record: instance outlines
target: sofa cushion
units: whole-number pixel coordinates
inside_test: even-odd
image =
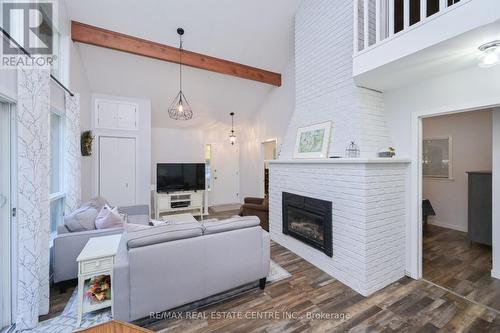
[[[254,216],[247,216],[243,217],[235,216],[228,219],[217,221],[212,221],[203,223],[204,229],[204,234],[212,234],[224,232],[239,229],[254,227],[260,225],[260,221],[258,217]]]
[[[146,230],[152,227],[147,225],[128,223],[126,223],[123,225],[125,230],[130,233],[131,232]]]
[[[86,205],[77,209],[68,215],[64,217],[64,222],[67,229],[71,232],[78,232],[82,231],[95,230],[95,220],[98,214],[98,210],[92,206]]]
[[[105,205],[100,211],[95,220],[96,229],[106,229],[111,228],[122,227],[124,223],[124,219],[118,211],[117,207],[112,208],[107,205]]]
[[[148,215],[127,215],[127,223],[130,224],[136,224],[140,225],[149,226],[150,219]]]
[[[152,245],[154,244],[201,236],[203,233],[203,227],[197,222],[192,222],[194,223],[170,224],[160,225],[141,230],[128,233],[127,238],[128,238],[127,243],[128,249]]]

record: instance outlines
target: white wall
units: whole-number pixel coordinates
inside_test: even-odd
[[[267,96],[259,109],[256,113],[253,123],[244,127],[239,141],[240,145],[240,198],[251,197],[262,197],[264,194],[264,188],[263,171],[264,161],[261,143],[271,139],[277,139],[278,143],[278,150],[283,142],[290,119],[295,107],[295,61],[292,59],[282,74],[282,86],[273,88]]]
[[[419,215],[419,195],[420,187],[418,180],[420,169],[418,163],[419,145],[418,141],[419,125],[416,117],[422,116],[439,115],[455,112],[482,109],[500,105],[500,95],[498,89],[500,85],[500,66],[486,69],[475,67],[420,81],[408,86],[404,86],[394,90],[384,92],[383,96],[388,122],[393,144],[396,149],[397,155],[401,157],[408,157],[412,158],[410,185],[409,218],[407,228],[407,270],[413,278],[418,278],[422,275],[421,262],[418,256],[421,252],[419,233],[418,229],[421,222]],[[500,251],[500,242],[493,243],[493,252]],[[493,174],[499,172],[498,167],[494,165]]]
[[[328,155],[344,156],[346,147],[353,140],[359,145],[362,157],[374,157],[380,149],[391,145],[384,112],[381,93],[356,86],[352,76],[353,34],[353,0],[315,1],[304,1],[297,12],[295,22],[295,109],[288,128],[280,158],[288,159],[292,157],[298,128],[321,122],[330,121],[334,122]]]
[[[74,93],[80,94],[80,127],[81,131],[85,131],[91,129],[91,92],[88,80],[80,54],[79,48],[77,44],[72,42],[70,38],[71,33],[70,28],[70,17],[64,1],[59,0],[59,30],[62,42],[61,49],[62,53],[67,53],[64,58],[69,64],[69,68],[63,68],[62,73],[63,81],[67,79],[69,89]],[[86,201],[92,197],[92,157],[81,157],[81,189],[82,201]],[[57,94],[63,93],[60,87],[56,87],[59,91]],[[56,85],[51,84],[51,89]]]
[[[409,157],[412,151],[411,132],[411,113],[422,113],[437,114],[470,109],[485,108],[497,104],[500,99],[498,87],[500,86],[500,66],[486,69],[475,67],[426,80],[394,90],[384,92],[383,96],[387,114],[388,123],[393,143],[399,156]]]
[[[452,136],[452,179],[423,178],[423,197],[430,200],[437,215],[429,218],[429,223],[444,227],[467,232],[468,182],[467,171],[491,170],[492,166],[492,116],[491,109],[479,112],[469,112],[423,119],[423,138],[431,138]]]
[[[73,92],[80,94],[80,128],[82,132],[91,129],[92,125],[91,117],[92,113],[91,92],[85,71],[78,48],[78,45],[71,43],[70,48],[70,70],[69,85]],[[92,178],[92,157],[85,157],[81,156],[81,185],[82,201],[86,201],[90,199],[92,195],[91,176]]]
[[[156,184],[156,163],[204,163],[204,133],[200,130],[175,129],[165,128],[152,128],[151,134],[151,184]]]

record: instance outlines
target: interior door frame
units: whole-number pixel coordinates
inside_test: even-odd
[[[265,164],[266,160],[265,159],[264,144],[268,143],[275,142],[276,151],[275,154],[275,159],[279,158],[278,157],[278,138],[272,138],[261,142],[260,145],[260,159],[261,163],[259,177],[259,181],[260,187],[259,192],[263,197],[265,194],[264,180]]]
[[[10,229],[10,238],[9,243],[10,251],[10,261],[8,269],[9,269],[10,283],[8,293],[10,297],[10,307],[8,315],[10,318],[10,323],[5,327],[0,327],[0,330],[8,327],[14,325],[16,318],[16,312],[12,310],[17,308],[17,248],[15,241],[17,238],[17,218],[15,213],[17,208],[17,182],[13,181],[17,179],[17,124],[17,117],[15,101],[1,94],[0,95],[0,102],[8,105],[9,130],[10,166],[9,175],[10,179],[9,183],[10,193],[9,203]]]
[[[465,103],[432,109],[413,112],[411,116],[411,165],[409,181],[409,192],[408,196],[410,217],[407,217],[406,240],[406,274],[414,279],[421,279],[423,276],[423,249],[422,202],[423,194],[422,190],[423,184],[422,155],[423,125],[423,119],[431,117],[488,109],[498,109],[500,106],[500,96],[494,99],[476,101],[472,103]],[[493,234],[500,231],[495,228],[497,223],[500,218],[500,212],[496,212],[494,205],[493,208]],[[500,248],[500,244],[496,244],[493,240],[492,248],[493,262],[492,275],[495,275],[495,253]],[[497,194],[493,191],[493,202],[498,199]],[[495,182],[495,172],[493,175],[493,182]]]
[[[139,148],[139,135],[124,135],[102,134],[95,134],[95,154],[93,170],[93,184],[92,193],[93,197],[99,196],[100,190],[100,139],[103,138],[131,139],[135,139],[135,157],[136,155],[135,164],[135,194],[134,194],[136,204],[138,201],[138,195],[137,184],[138,186],[139,158],[138,160],[137,155]]]

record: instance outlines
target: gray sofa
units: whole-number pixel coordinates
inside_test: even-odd
[[[52,251],[53,279],[54,283],[56,283],[77,278],[78,270],[76,259],[87,242],[89,238],[123,233],[125,228],[100,229],[75,232],[70,232],[65,225],[59,225],[57,231],[57,235],[54,240]],[[119,211],[128,214],[128,224],[142,224],[147,225],[149,222],[149,207],[146,205],[137,205],[139,206],[120,207]]]
[[[253,215],[245,217],[236,217],[226,220],[201,223],[195,222],[157,226],[138,231],[124,233],[114,267],[114,319],[126,321],[131,321],[146,317],[151,313],[175,308],[259,280],[262,289],[265,285],[265,279],[269,273],[270,257],[270,235],[261,228],[259,219]]]

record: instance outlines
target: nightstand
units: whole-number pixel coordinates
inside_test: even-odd
[[[77,327],[79,327],[84,313],[110,307],[113,315],[113,267],[122,234],[90,238],[78,257],[77,256],[78,268],[78,312]],[[111,299],[97,303],[93,303],[85,297],[84,292],[89,286],[86,281],[101,275],[109,275],[111,283]]]

